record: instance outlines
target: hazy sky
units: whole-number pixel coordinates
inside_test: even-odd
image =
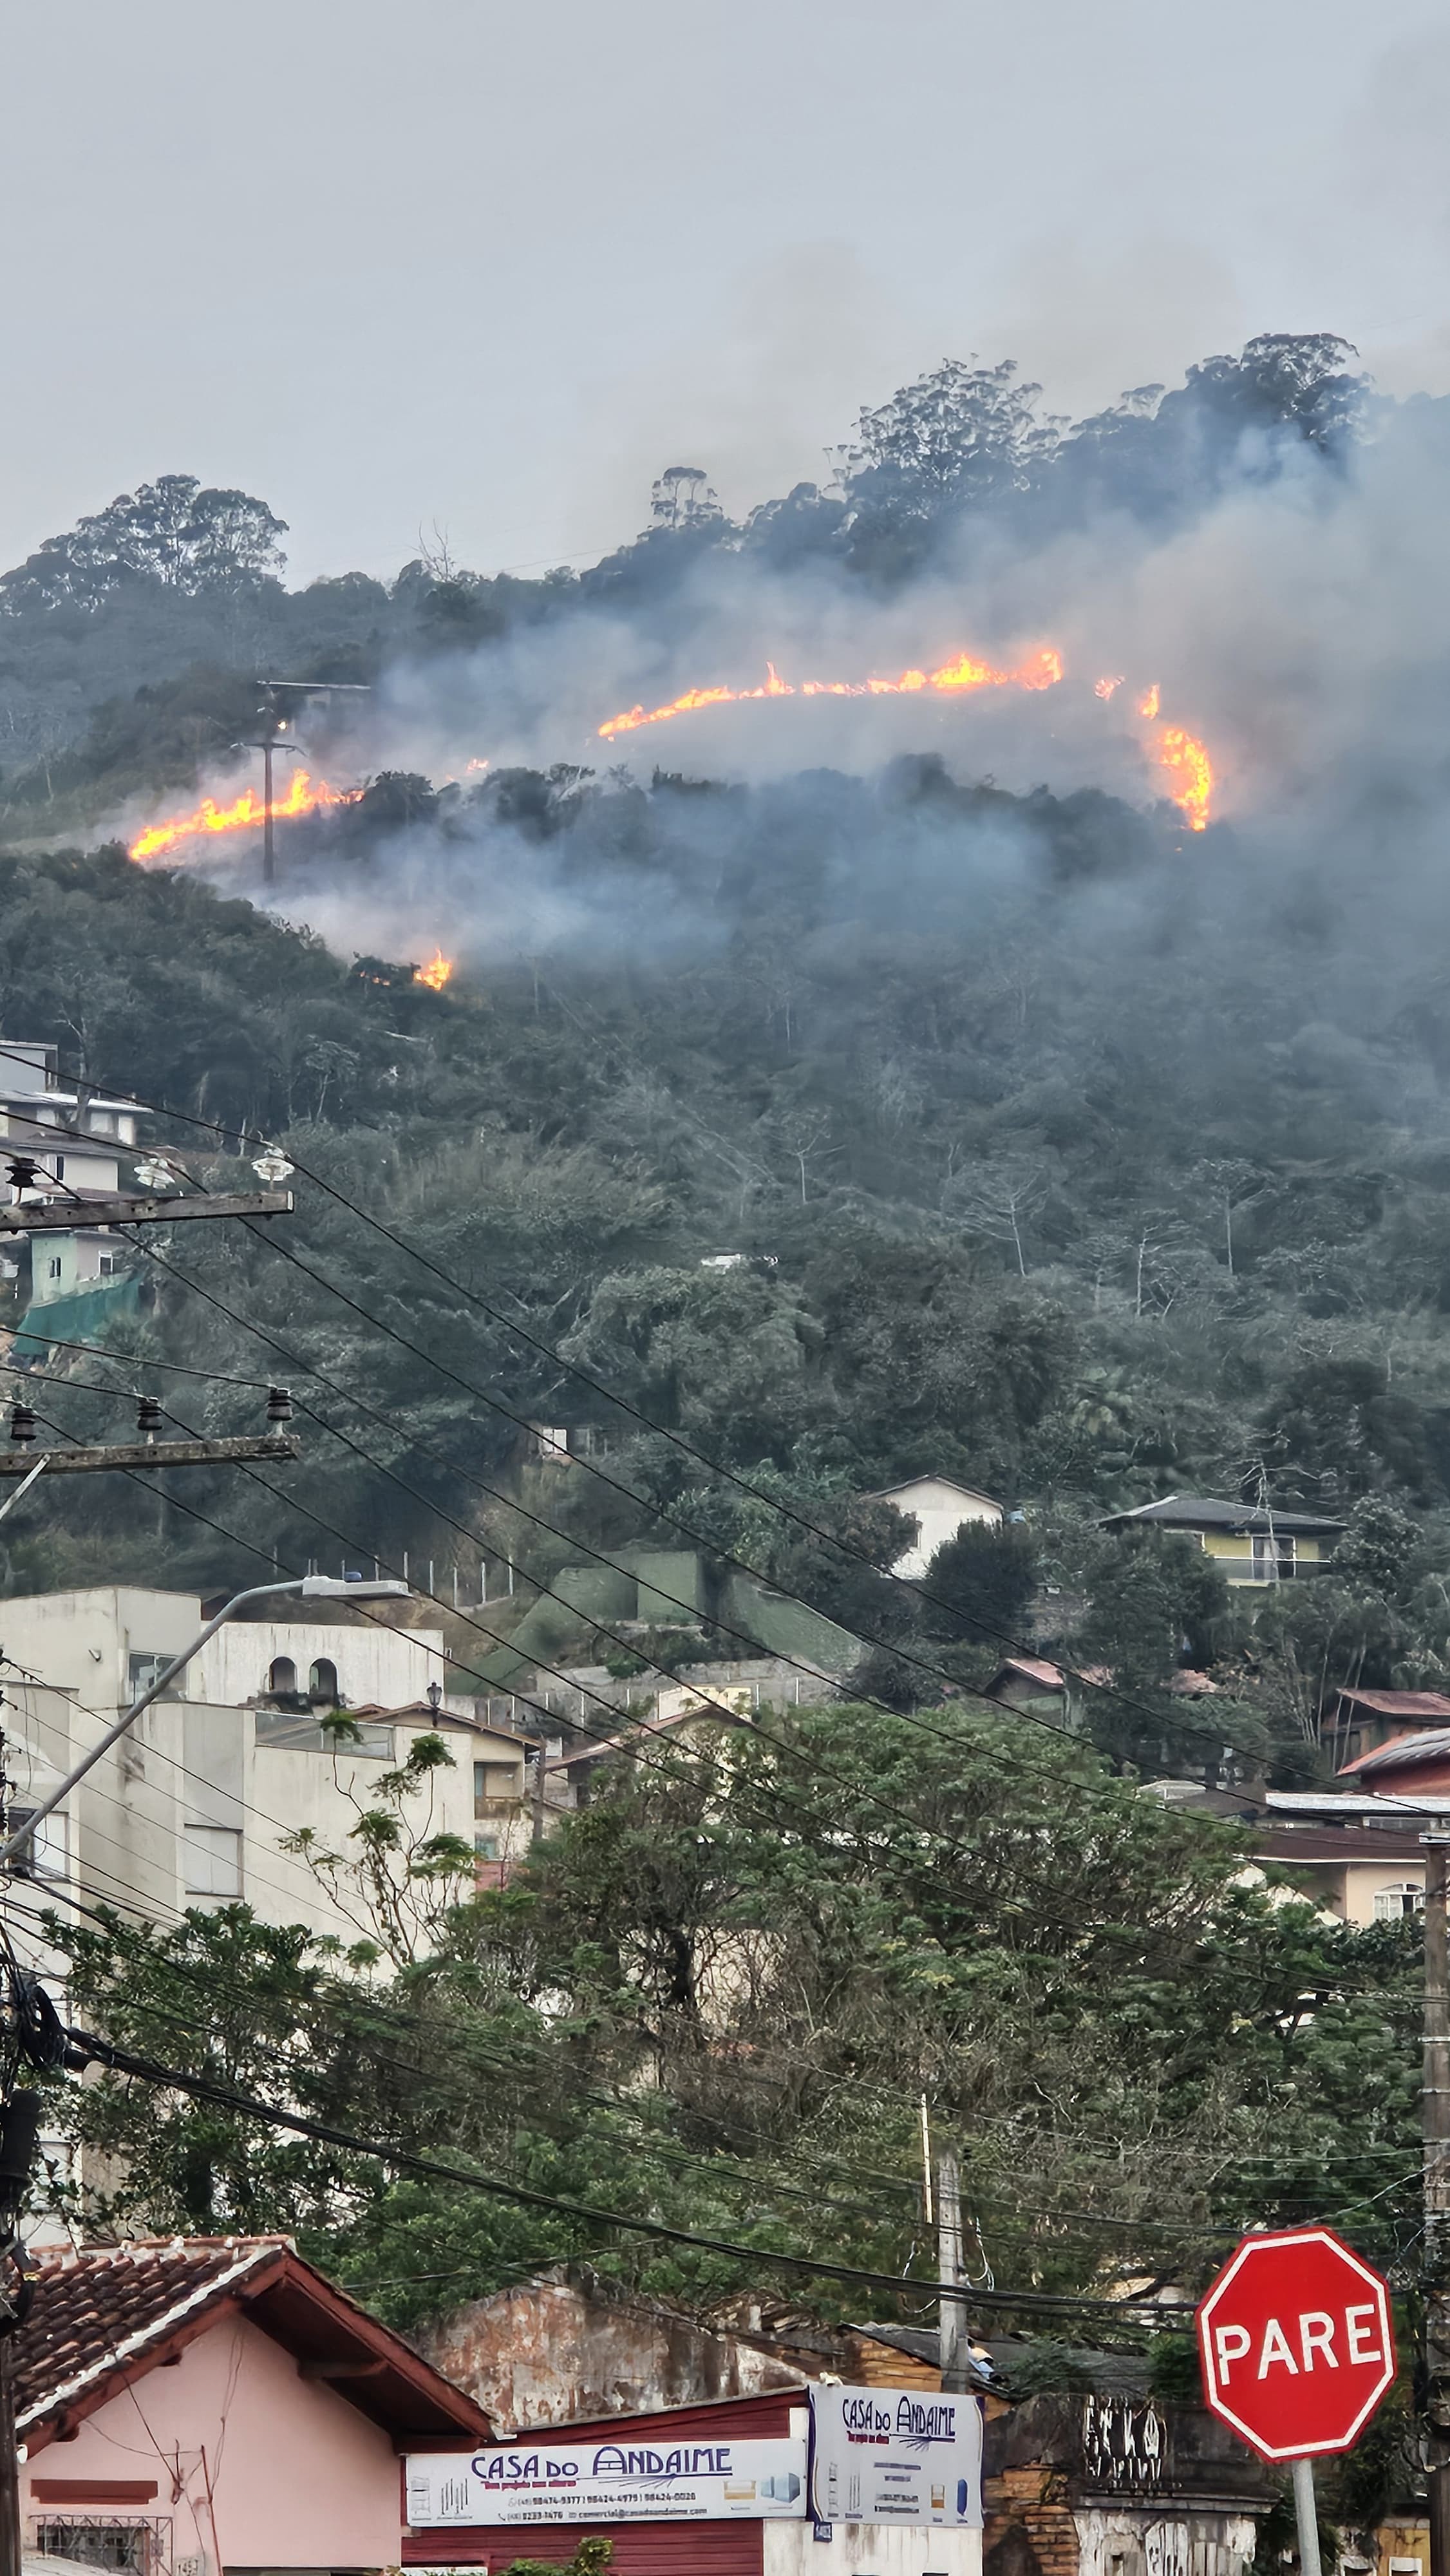
[[[1338,328],[1395,388],[1450,389],[1450,10],[1415,0],[994,0],[742,0],[706,12],[632,0],[253,0],[243,13],[197,0],[7,0],[2,337],[7,357],[0,563],[142,479],[173,469],[257,491],[289,521],[292,577],[358,567],[390,575],[436,524],[459,559],[485,570],[597,553],[643,524],[651,477],[667,462],[701,462],[736,508],[811,476],[861,407],[947,354],[1017,355],[1069,411],[1267,329]]]

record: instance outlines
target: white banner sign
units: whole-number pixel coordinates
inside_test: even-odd
[[[822,2385],[810,2389],[812,2439],[811,2508],[820,2522],[980,2526],[983,2519],[981,2489],[982,2420],[979,2401],[971,2395]]]
[[[528,2525],[599,2521],[800,2518],[805,2513],[806,2444],[789,2438],[703,2441],[663,2437],[647,2442],[635,2434],[617,2441],[571,2441],[566,2435],[465,2455],[413,2454],[407,2460],[407,2521],[412,2529],[493,2524]]]

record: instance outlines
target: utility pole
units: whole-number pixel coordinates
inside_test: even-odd
[[[15,1455],[0,1454],[0,1479],[19,1477],[27,1480],[44,1465],[52,1476],[152,1468],[291,1461],[301,1456],[300,1443],[294,1433],[169,1442],[145,1441],[43,1451],[36,1460],[26,1456],[23,1444]],[[34,1439],[33,1414],[24,1404],[11,1408],[11,1440],[26,1444]]]
[[[940,2363],[942,2392],[964,2391],[968,2384],[968,2333],[966,2307],[962,2292],[963,2269],[959,2163],[954,2154],[942,2154],[937,2165],[937,2197]]]
[[[165,1224],[201,1219],[270,1217],[293,1212],[294,1200],[290,1190],[268,1190],[254,1193],[183,1196],[131,1195],[100,1196],[66,1201],[22,1198],[0,1208],[0,1234],[31,1236],[107,1229],[116,1225]],[[12,1156],[9,1175],[17,1192],[34,1189],[38,1169],[28,1156]]]
[[[1421,1837],[1426,1855],[1424,1924],[1423,2133],[1425,2462],[1429,2503],[1430,2576],[1450,2576],[1450,1941],[1447,1937],[1447,1886],[1450,1882],[1450,1834],[1429,1833]]]
[[[370,684],[355,684],[267,677],[258,682],[263,698],[258,711],[259,737],[251,747],[262,749],[264,778],[263,823],[263,881],[269,886],[276,882],[274,827],[273,756],[278,734],[287,720],[282,714],[283,691],[300,693],[290,704],[299,705],[310,695],[371,694]]]

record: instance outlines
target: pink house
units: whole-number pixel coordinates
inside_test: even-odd
[[[420,2446],[469,2449],[492,2438],[490,2420],[475,2403],[298,2256],[284,2238],[145,2241],[38,2258],[33,2305],[13,2344],[23,2547],[137,2576],[272,2576],[389,2569],[402,2558],[400,2454]]]

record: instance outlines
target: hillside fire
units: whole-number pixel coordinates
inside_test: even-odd
[[[736,690],[724,686],[686,692],[674,701],[648,711],[640,704],[607,720],[598,727],[599,737],[605,740],[711,706],[787,696],[869,697],[926,693],[948,694],[1010,686],[1036,691],[1056,685],[1064,675],[1061,656],[1054,648],[1043,648],[1016,670],[1001,670],[963,653],[931,672],[911,668],[894,678],[869,678],[863,682],[811,681],[794,684],[780,678],[773,664],[767,663],[767,680],[755,688]]]
[[[247,789],[230,805],[223,807],[207,796],[191,812],[147,827],[129,846],[128,855],[134,861],[143,864],[164,855],[186,839],[262,829],[265,820],[263,801],[254,789]],[[362,790],[339,790],[299,769],[292,775],[285,795],[272,801],[273,821],[294,819],[313,812],[355,802]]]
[[[893,678],[869,678],[863,681],[806,681],[798,684],[782,679],[773,663],[767,661],[765,682],[741,690],[724,685],[686,691],[673,700],[649,710],[639,703],[598,725],[598,738],[607,740],[718,706],[780,698],[912,696],[923,693],[947,696],[990,689],[1015,688],[1037,692],[1057,686],[1064,678],[1063,656],[1055,647],[1043,647],[1015,669],[999,669],[964,652],[930,672],[912,667]],[[1162,725],[1153,746],[1154,757],[1172,782],[1167,792],[1193,831],[1206,829],[1213,788],[1213,769],[1205,746],[1179,726]],[[1137,699],[1136,712],[1142,721],[1158,724],[1161,688],[1156,681]],[[1124,683],[1120,675],[1098,678],[1093,694],[1105,704]]]

